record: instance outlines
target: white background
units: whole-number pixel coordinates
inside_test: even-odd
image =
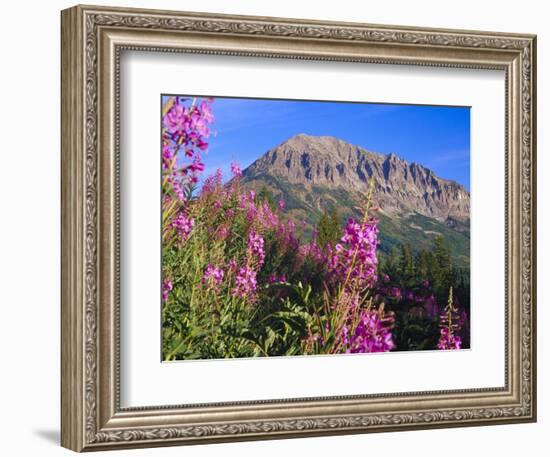
[[[0,322],[2,373],[0,380],[1,436],[0,449],[4,455],[69,455],[69,451],[58,448],[59,417],[59,10],[73,3],[53,0],[48,2],[11,2],[3,5],[2,41],[2,67],[0,91],[1,135],[0,162],[0,188],[2,215],[0,246],[0,304],[4,313]],[[547,25],[548,12],[543,10],[545,2],[527,1],[463,1],[459,3],[446,3],[438,1],[396,1],[363,3],[351,0],[329,1],[252,1],[226,2],[222,0],[164,1],[119,1],[118,5],[352,21],[538,33],[539,158],[539,220],[539,295],[539,423],[532,424],[422,431],[393,434],[381,434],[228,444],[148,450],[122,451],[115,455],[173,455],[206,456],[234,454],[247,456],[266,455],[329,455],[359,452],[373,454],[420,456],[468,456],[489,452],[495,456],[546,455],[548,444],[550,398],[541,386],[547,381],[550,364],[546,362],[549,339],[542,332],[550,324],[546,304],[545,283],[550,253],[544,237],[550,221],[550,210],[542,210],[548,191],[541,177],[550,175],[550,162],[543,153],[549,146],[542,127],[547,124],[550,100],[544,81],[550,77],[545,45],[550,36]]]
[[[138,52],[121,57],[121,162],[122,178],[121,201],[121,406],[139,406],[365,394],[493,387],[504,387],[504,98],[504,71],[494,71],[330,62],[300,61],[172,54],[157,54]],[[160,194],[158,163],[160,93],[180,93],[304,99],[330,98],[334,100],[388,102],[471,106],[472,320],[472,350],[446,352],[438,351],[308,357],[288,357],[159,363],[159,330],[161,326],[159,308],[161,262],[159,244],[160,222]]]

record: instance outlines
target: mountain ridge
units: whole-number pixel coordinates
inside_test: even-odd
[[[455,181],[438,177],[432,170],[416,162],[409,162],[393,153],[383,154],[349,143],[335,137],[298,134],[269,150],[243,171],[244,180],[250,182],[265,175],[286,180],[290,185],[301,184],[308,190],[314,186],[329,189],[341,188],[352,193],[365,193],[371,176],[375,181],[374,198],[380,209],[390,215],[397,215],[404,212],[417,213],[440,220],[445,220],[450,217],[462,220],[469,220],[470,194],[463,186]]]

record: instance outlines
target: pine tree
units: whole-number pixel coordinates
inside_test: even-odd
[[[439,233],[435,238],[433,244],[433,260],[430,274],[436,294],[439,298],[444,297],[448,289],[453,283],[453,268],[450,253],[445,243],[444,237]]]
[[[333,207],[330,212],[326,210],[322,214],[318,224],[318,231],[317,242],[320,247],[323,247],[327,244],[335,245],[341,237],[341,226],[340,219],[337,208]]]
[[[428,251],[424,250],[420,250],[415,257],[415,274],[418,280],[430,279],[430,266],[433,261],[433,255]]]
[[[408,281],[414,277],[415,272],[414,263],[411,246],[408,243],[401,246],[401,253],[399,265],[401,277],[402,281]]]
[[[342,229],[340,220],[340,216],[338,210],[336,206],[335,206],[331,209],[330,214],[330,221],[333,228],[333,234],[334,236],[333,241],[336,242],[341,236],[341,229]]]
[[[399,250],[397,246],[393,245],[389,253],[383,259],[383,263],[380,268],[380,270],[389,276],[393,280],[400,280],[400,276],[399,255]]]

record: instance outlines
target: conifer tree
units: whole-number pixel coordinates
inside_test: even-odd
[[[414,277],[415,270],[413,256],[411,247],[408,243],[401,246],[400,269],[400,273],[402,281],[408,281]]]
[[[400,276],[399,255],[399,249],[397,245],[393,245],[389,253],[384,257],[381,265],[380,270],[389,276],[393,280],[399,280]]]
[[[317,242],[320,247],[323,247],[327,244],[335,245],[341,236],[341,226],[340,219],[337,208],[333,207],[330,212],[325,209],[319,221],[317,229],[318,229]]]
[[[444,237],[439,233],[434,239],[433,246],[433,261],[431,265],[431,274],[430,274],[436,294],[439,298],[443,299],[448,289],[453,283],[453,270],[450,253],[445,243]]]

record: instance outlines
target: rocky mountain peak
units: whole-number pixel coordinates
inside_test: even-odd
[[[431,170],[417,163],[410,163],[394,153],[388,154],[381,154],[330,136],[313,136],[305,134],[299,134],[290,138],[278,146],[268,151],[244,171],[244,181],[281,180],[290,185],[301,186],[310,190],[314,197],[315,189],[332,190],[340,190],[359,196],[367,192],[369,178],[374,176],[375,190],[375,200],[381,210],[389,214],[416,213],[444,220],[450,217],[464,220],[469,219],[470,203],[470,196],[468,191],[458,183],[440,178]]]

